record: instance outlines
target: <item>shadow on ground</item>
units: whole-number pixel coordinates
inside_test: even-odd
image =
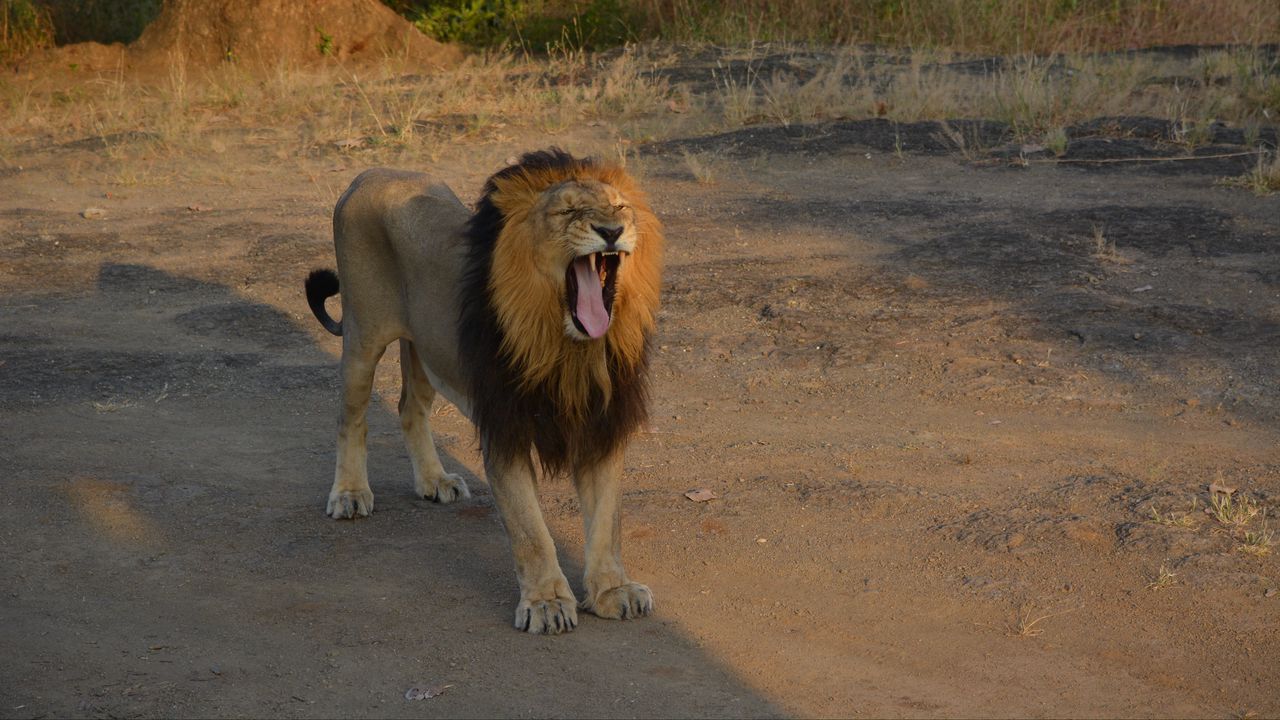
[[[331,474],[338,365],[286,316],[271,307],[244,300],[225,287],[178,277],[141,265],[105,264],[92,294],[35,300],[4,298],[3,314],[10,318],[0,353],[0,458],[9,469],[5,505],[3,573],[9,581],[1,615],[13,632],[0,664],[6,714],[69,716],[504,716],[773,716],[781,713],[662,616],[625,624],[586,617],[575,634],[555,638],[527,637],[509,626],[517,597],[507,542],[485,486],[472,478],[476,499],[446,508],[413,498],[398,422],[376,401],[370,408],[370,471],[378,506],[371,519],[336,523],[322,513]],[[449,685],[444,695],[416,703],[403,698],[408,687]],[[564,570],[575,581],[582,572],[569,559]],[[448,469],[466,472],[454,457],[444,457]]]

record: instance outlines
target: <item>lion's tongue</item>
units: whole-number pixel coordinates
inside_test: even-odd
[[[610,316],[604,305],[601,284],[593,263],[593,254],[574,259],[573,267],[577,283],[577,294],[576,317],[591,338],[601,338],[609,328]]]

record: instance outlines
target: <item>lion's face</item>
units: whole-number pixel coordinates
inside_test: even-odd
[[[662,229],[645,196],[621,167],[582,161],[549,153],[526,157],[527,163],[493,175],[481,204],[489,204],[501,217],[492,249],[487,298],[501,332],[501,348],[517,369],[526,388],[548,382],[569,414],[584,413],[592,386],[609,393],[611,366],[625,373],[643,365],[647,337],[653,331],[658,307],[663,240]]]
[[[564,182],[545,191],[535,211],[536,222],[542,226],[536,234],[542,246],[537,253],[541,269],[563,288],[561,294],[564,331],[569,338],[582,341],[604,337],[611,323],[613,306],[621,278],[638,241],[634,210],[617,188],[593,179],[578,179]]]

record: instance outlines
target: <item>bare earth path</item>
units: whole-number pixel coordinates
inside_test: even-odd
[[[698,184],[673,150],[654,149],[640,169],[671,238],[665,302],[656,350],[654,422],[629,454],[624,547],[633,573],[655,589],[657,617],[623,624],[589,618],[568,637],[527,637],[509,628],[515,590],[505,537],[481,478],[473,500],[444,508],[410,498],[409,464],[392,411],[399,377],[390,353],[381,368],[369,446],[377,510],[367,521],[333,522],[322,513],[331,472],[338,344],[308,316],[300,285],[307,269],[332,263],[327,221],[334,197],[364,165],[357,155],[286,167],[248,144],[233,182],[151,182],[120,189],[99,170],[100,146],[29,147],[0,177],[0,591],[0,717],[245,716],[1224,716],[1280,714],[1280,560],[1251,554],[1203,510],[1215,481],[1280,519],[1280,201],[1213,185],[1221,171],[1194,165],[1112,169],[968,164],[962,157],[895,154],[817,132],[804,145],[715,143],[715,183]],[[448,152],[433,169],[468,199],[515,148],[482,146]],[[581,528],[570,484],[544,482],[544,506],[571,578],[579,575]],[[438,407],[437,434],[451,469],[479,474],[472,431],[449,406]],[[528,137],[522,146],[597,147],[587,134]],[[408,687],[451,686],[431,700],[405,701]],[[1192,528],[1149,522],[1191,508]],[[720,498],[698,505],[683,494],[708,487]],[[1162,565],[1174,575],[1169,587],[1150,589]]]

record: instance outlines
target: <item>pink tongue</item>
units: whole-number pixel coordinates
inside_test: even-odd
[[[604,306],[600,281],[592,261],[593,255],[579,257],[573,261],[573,267],[577,283],[577,294],[576,317],[591,338],[601,338],[609,328],[610,317]]]

